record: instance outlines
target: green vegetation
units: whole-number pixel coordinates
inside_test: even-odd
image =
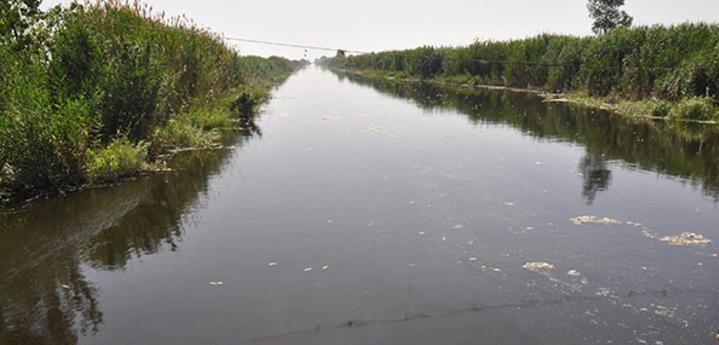
[[[708,123],[715,123],[719,116],[719,109],[710,98],[702,97],[695,97],[683,99],[681,101],[675,102],[655,98],[651,98],[640,100],[610,100],[588,96],[580,93],[573,93],[567,96],[568,102],[584,105],[592,108],[596,108],[608,110],[618,114],[636,117],[651,117],[653,118]]]
[[[595,19],[592,28],[593,32],[597,34],[605,34],[618,27],[630,27],[633,21],[632,17],[624,11],[619,10],[619,8],[625,5],[625,0],[589,0],[587,7],[591,18]]]
[[[232,112],[241,118],[245,119],[252,115],[257,110],[258,106],[266,100],[269,96],[269,95],[266,89],[260,86],[247,86],[242,89],[239,95],[229,106]]]
[[[685,99],[675,105],[670,112],[670,116],[680,119],[701,120],[709,120],[715,117],[716,113],[715,114],[716,109],[713,102],[705,98],[699,97]]]
[[[705,114],[695,114],[690,118],[718,120],[716,102],[719,97],[719,25],[699,23],[667,27],[661,26],[628,28],[619,27],[603,35],[594,37],[580,37],[546,34],[519,40],[496,42],[477,42],[466,47],[423,47],[409,50],[384,52],[319,61],[332,68],[384,74],[398,77],[430,79],[477,85],[489,85],[533,89],[556,93],[580,93],[606,103],[615,103],[620,100],[633,101],[655,100],[676,103],[688,98],[703,97],[704,104],[715,103],[701,109]],[[687,118],[679,114],[678,118]]]
[[[86,168],[89,176],[98,180],[110,180],[133,174],[145,169],[149,143],[142,142],[135,144],[125,137],[119,137],[106,146],[95,150],[91,150],[87,151]]]
[[[266,99],[270,86],[288,76],[300,64],[278,57],[266,58],[241,56],[215,35],[184,20],[154,14],[145,6],[109,0],[54,8],[46,12],[38,10],[39,0],[10,0],[0,4],[0,161],[0,201],[22,199],[41,193],[58,193],[79,188],[95,180],[130,175],[145,169],[149,160],[164,150],[183,146],[212,147],[217,129],[235,126],[232,117],[239,107],[245,118],[254,114],[257,106]]]

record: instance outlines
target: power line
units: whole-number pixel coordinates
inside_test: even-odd
[[[262,44],[280,46],[310,49],[336,52],[341,50],[348,53],[363,54],[374,54],[369,52],[352,50],[348,50],[340,48],[334,48],[315,46],[287,43],[259,40],[250,39],[226,36],[221,36],[226,40],[238,41],[245,42]],[[518,65],[531,66],[554,67],[578,67],[578,64],[553,62],[520,61],[506,60],[469,59],[468,59],[464,61],[471,61],[483,65]],[[676,66],[623,66],[623,68],[653,71],[658,70],[662,71],[676,68]],[[460,60],[461,58],[454,56],[443,56],[442,59],[453,59]]]
[[[363,54],[373,54],[369,52],[353,50],[348,50],[340,48],[335,48],[307,45],[260,40],[226,36],[221,36],[226,40],[254,43],[279,46],[318,50],[336,52],[341,50],[348,53]],[[468,59],[464,61],[471,61],[483,65],[518,65],[544,67],[565,67],[576,68],[579,64],[552,62],[524,61],[500,60],[474,59]],[[622,66],[626,69],[631,69],[651,71],[664,71],[676,68],[676,66]],[[443,56],[443,59],[454,59],[459,60],[462,58],[451,56]]]
[[[446,55],[441,57],[444,60],[461,60],[474,62],[481,65],[518,65],[544,67],[564,67],[577,68],[581,63],[540,62],[536,61],[493,60],[481,59],[476,58],[464,59],[457,56]],[[362,54],[381,54],[393,51],[380,52],[378,53],[346,49],[288,43],[234,37],[221,35],[222,39],[226,40],[271,45],[289,47],[318,50],[335,52],[342,51],[347,53]],[[677,66],[625,66],[621,68],[633,70],[658,71],[666,71],[679,67]],[[430,59],[428,56],[423,59]],[[608,69],[606,67],[601,69]]]
[[[318,50],[329,51],[336,52],[341,50],[342,51],[350,53],[363,54],[367,54],[367,52],[351,50],[348,50],[340,48],[333,48],[316,46],[304,45],[288,43],[278,42],[259,40],[249,39],[236,37],[222,36],[224,40],[228,40],[253,43],[262,44],[280,46],[299,48]]]

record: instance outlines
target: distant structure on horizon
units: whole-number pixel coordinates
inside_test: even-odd
[[[346,51],[344,50],[339,49],[339,51],[338,49],[335,57],[340,58],[342,58],[346,57]]]

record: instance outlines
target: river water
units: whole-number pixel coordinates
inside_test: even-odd
[[[563,104],[547,104],[535,95],[366,80],[312,68],[298,72],[275,91],[258,122],[261,134],[231,137],[225,150],[180,154],[171,163],[176,171],[36,203],[25,210],[0,218],[0,344],[220,344],[710,344],[719,321],[719,141],[711,128],[643,123]],[[671,237],[687,232],[697,233],[683,238]]]

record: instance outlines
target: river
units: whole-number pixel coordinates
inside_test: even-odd
[[[75,193],[67,197],[40,201],[17,213],[0,216],[0,344],[176,344],[242,345],[246,344],[711,344],[719,319],[719,140],[711,128],[642,122],[563,104],[548,104],[532,94],[454,88],[363,79],[311,67],[298,72],[276,90],[257,123],[261,132],[251,136],[232,136],[223,151],[182,153],[172,160],[173,173],[140,178],[114,186]]]

